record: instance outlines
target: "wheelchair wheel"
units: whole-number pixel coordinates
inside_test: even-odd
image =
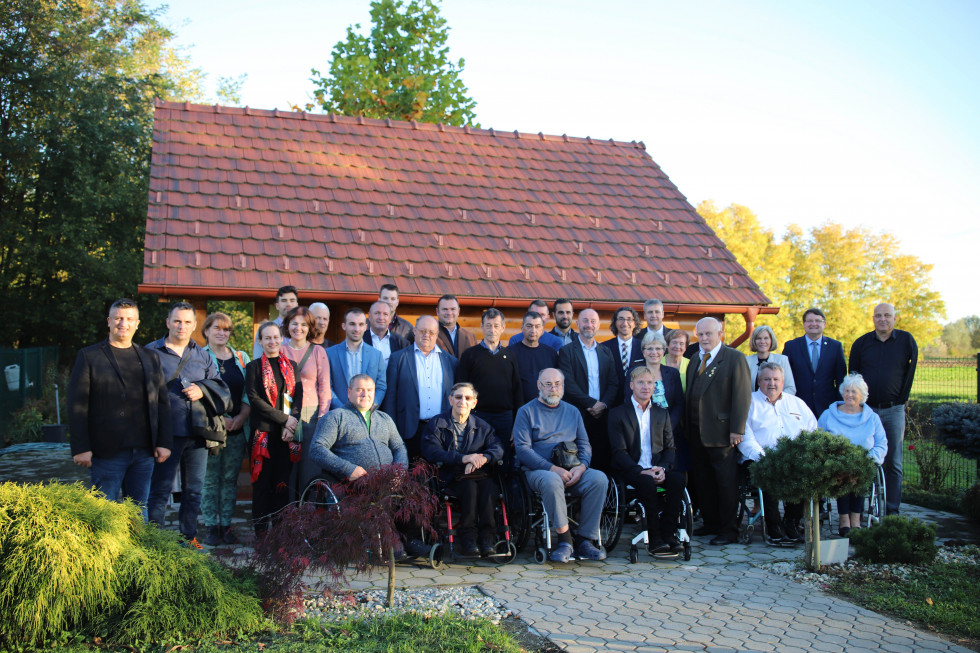
[[[319,508],[339,510],[339,502],[327,479],[318,478],[311,481],[304,490],[300,498],[300,505],[313,505]]]
[[[536,563],[540,564],[544,564],[547,560],[548,557],[547,552],[543,547],[536,549],[534,553],[534,559]]]
[[[739,527],[738,539],[740,543],[744,544],[748,544],[751,542],[753,530],[753,526],[741,524]]]
[[[867,525],[869,528],[881,522],[886,513],[886,501],[885,478],[883,468],[878,466],[876,472],[876,476],[875,480],[872,484],[871,491],[869,498],[869,505]]]
[[[632,545],[629,552],[629,562],[632,564],[636,564],[638,561],[638,548],[636,545]]]
[[[514,542],[512,541],[501,540],[495,544],[495,554],[489,558],[491,561],[498,564],[509,564],[515,560],[517,553],[517,548]]]
[[[600,531],[601,543],[607,552],[615,548],[621,535],[624,519],[623,510],[624,506],[621,500],[624,494],[619,483],[610,478],[605,501],[600,519]]]
[[[683,559],[690,562],[692,555],[691,545],[689,541],[683,543]]]
[[[527,544],[534,529],[532,525],[533,509],[531,505],[530,492],[521,473],[515,472],[500,479],[507,509],[508,522],[511,532],[511,538],[518,551],[523,550]]]
[[[443,558],[443,545],[440,543],[436,543],[432,545],[429,554],[429,563],[431,568],[435,570],[442,569],[445,565]]]

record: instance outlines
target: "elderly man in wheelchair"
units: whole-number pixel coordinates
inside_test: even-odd
[[[525,473],[528,486],[539,495],[555,532],[558,545],[548,554],[552,562],[567,562],[574,556],[588,560],[604,560],[607,553],[594,543],[600,538],[600,520],[608,486],[608,478],[601,472],[589,467],[592,451],[581,415],[574,406],[562,401],[564,390],[564,375],[556,368],[545,368],[538,374],[538,399],[527,403],[518,410],[513,431],[517,459]],[[580,517],[574,543],[567,511],[565,492],[578,496],[581,503]]]
[[[765,455],[765,450],[775,446],[778,439],[783,437],[796,438],[802,431],[817,429],[817,420],[804,401],[792,395],[784,393],[784,370],[777,362],[764,362],[759,367],[758,374],[759,390],[753,392],[744,437],[738,447],[743,463],[743,472],[749,476],[751,463]],[[792,545],[802,542],[803,538],[799,532],[799,522],[803,515],[803,503],[784,503],[784,519],[780,522],[778,509],[779,497],[763,493],[762,497],[766,538],[770,545]]]
[[[629,385],[632,392],[630,400],[608,412],[608,425],[613,469],[622,474],[622,479],[635,489],[645,515],[649,541],[647,547],[650,554],[659,558],[677,557],[683,547],[675,533],[682,509],[685,481],[684,473],[671,469],[674,463],[675,449],[670,420],[666,407],[652,400],[655,388],[653,373],[647,366],[633,368],[629,376]],[[661,497],[665,501],[661,516]]]

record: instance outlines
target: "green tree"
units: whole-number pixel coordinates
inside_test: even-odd
[[[201,76],[170,45],[172,34],[158,22],[158,12],[149,10],[138,0],[108,0],[49,2],[38,0],[9,0],[0,14],[0,288],[0,311],[8,323],[0,340],[6,346],[57,344],[66,352],[105,335],[104,315],[109,302],[122,295],[134,296],[141,276],[154,96],[173,100],[198,93]]]
[[[820,307],[828,316],[827,334],[842,341],[847,351],[857,337],[873,329],[871,318],[874,306],[881,302],[893,303],[898,315],[898,328],[910,331],[920,343],[931,343],[942,331],[939,320],[946,308],[938,291],[932,289],[930,274],[933,267],[912,256],[901,253],[897,239],[888,233],[876,234],[861,227],[847,228],[840,224],[826,223],[806,231],[792,224],[780,240],[745,207],[734,205],[720,211],[710,202],[703,202],[697,207],[699,212],[773,303],[781,308],[779,316],[765,316],[757,322],[772,326],[780,342],[799,334],[802,313],[811,306]],[[741,319],[737,317],[727,332],[730,338],[744,329]]]
[[[328,112],[372,118],[386,118],[461,126],[474,123],[476,102],[467,96],[468,90],[460,78],[465,60],[451,61],[447,45],[448,29],[435,0],[374,0],[371,5],[372,29],[369,36],[360,35],[361,24],[348,27],[346,40],[337,43],[332,52],[329,75],[325,77],[313,68],[314,102],[306,105],[309,111],[319,107]]]

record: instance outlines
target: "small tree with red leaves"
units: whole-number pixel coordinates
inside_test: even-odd
[[[434,474],[434,469],[425,463],[408,470],[402,465],[385,465],[372,470],[356,481],[337,483],[330,487],[339,499],[338,506],[319,503],[292,504],[285,509],[271,528],[256,544],[255,568],[260,578],[267,611],[280,621],[290,623],[302,610],[302,597],[306,586],[302,579],[305,572],[326,572],[335,583],[346,582],[349,575],[371,571],[374,566],[386,560],[388,568],[388,605],[392,605],[395,574],[395,551],[401,549],[400,530],[420,529],[431,535],[435,533],[431,525],[437,510],[437,499],[427,483]]]

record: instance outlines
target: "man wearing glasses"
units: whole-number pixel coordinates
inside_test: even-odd
[[[785,345],[782,353],[787,356],[796,386],[796,395],[804,401],[815,416],[819,416],[834,402],[841,398],[838,389],[847,371],[842,344],[838,341],[823,335],[826,322],[825,314],[818,308],[809,308],[803,315],[804,336],[788,341]]]
[[[617,377],[619,388],[611,408],[623,403],[628,383],[627,373],[633,366],[645,363],[641,348],[641,338],[636,336],[641,332],[638,314],[632,307],[624,306],[616,310],[612,318],[610,329],[615,337],[600,344],[607,348],[612,355],[613,359],[619,363]]]

